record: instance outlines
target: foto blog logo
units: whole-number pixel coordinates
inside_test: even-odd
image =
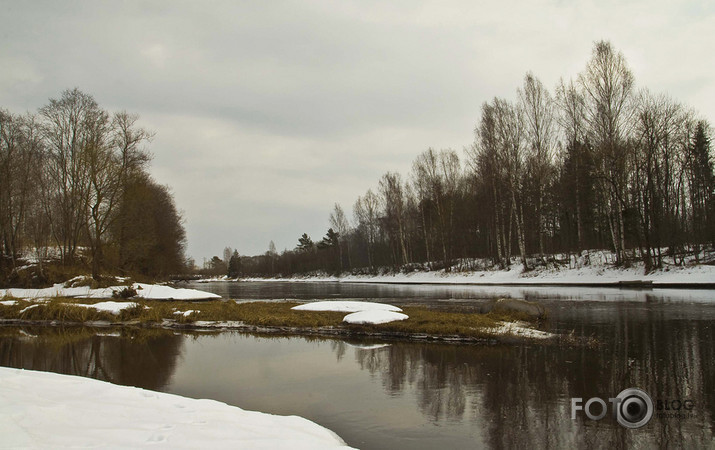
[[[654,411],[653,403],[651,397],[643,390],[636,388],[629,388],[620,392],[616,397],[607,399],[612,408],[614,417],[618,423],[624,427],[633,429],[642,427],[649,422],[653,415]],[[597,421],[602,419],[606,416],[608,409],[608,404],[602,399],[598,397],[592,397],[583,404],[583,398],[571,398],[571,418],[575,420],[578,411],[582,411],[589,419]]]

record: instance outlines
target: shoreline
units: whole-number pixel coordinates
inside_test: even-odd
[[[299,309],[312,303],[280,302],[233,302],[201,303],[157,301],[149,302],[100,302],[87,305],[67,302],[71,299],[56,299],[48,302],[7,301],[0,304],[0,326],[29,326],[156,329],[199,331],[232,331],[250,333],[409,341],[489,344],[499,342],[506,343],[525,342],[581,344],[589,340],[568,333],[556,334],[542,328],[546,319],[544,308],[537,304],[518,301],[504,302],[498,301],[481,311],[455,312],[416,306],[400,308],[384,303],[329,301],[315,309]],[[368,317],[360,317],[364,322],[352,322],[351,316],[359,315],[356,311],[368,312]]]
[[[395,342],[432,343],[472,345],[507,345],[533,343],[544,345],[590,346],[597,345],[588,338],[549,333],[549,337],[537,338],[504,333],[484,336],[447,335],[374,330],[351,328],[268,326],[253,325],[232,321],[214,321],[196,324],[164,321],[164,323],[105,322],[101,321],[83,322],[70,322],[51,320],[0,319],[0,327],[20,327],[24,326],[45,327],[62,327],[75,328],[80,327],[102,329],[148,329],[173,330],[193,332],[234,332],[258,335],[316,337],[340,339],[354,339],[375,340]]]
[[[454,280],[446,281],[421,281],[378,279],[365,280],[348,278],[339,278],[335,279],[316,277],[312,278],[262,278],[228,279],[224,280],[214,279],[191,281],[195,283],[228,282],[282,282],[309,283],[314,282],[329,283],[364,284],[416,285],[441,286],[476,286],[497,287],[501,286],[512,287],[577,287],[646,290],[659,289],[684,289],[715,290],[715,282],[701,283],[697,282],[689,283],[685,282],[673,283],[659,283],[643,282],[639,280],[611,282],[481,282],[463,282]]]
[[[323,275],[284,277],[250,277],[235,279],[224,277],[191,281],[197,283],[226,281],[291,282],[329,282],[363,284],[428,285],[465,286],[556,287],[575,287],[648,290],[653,289],[682,289],[715,290],[715,265],[702,264],[685,266],[671,266],[646,274],[641,264],[635,264],[626,268],[602,264],[568,267],[537,267],[524,273],[522,264],[513,264],[509,269],[499,270],[453,271],[414,271],[407,273],[396,273],[330,276]]]

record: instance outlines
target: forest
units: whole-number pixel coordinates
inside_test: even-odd
[[[334,205],[325,237],[315,243],[306,233],[299,237],[296,247],[278,254],[272,242],[264,255],[240,256],[228,247],[223,259],[217,256],[205,264],[204,273],[255,276],[271,276],[323,272],[375,273],[379,270],[473,270],[478,257],[501,269],[518,262],[527,270],[555,261],[556,255],[579,254],[588,249],[609,249],[617,266],[626,266],[637,260],[643,262],[646,272],[663,268],[664,264],[682,264],[687,254],[698,259],[705,248],[711,251],[715,237],[714,182],[710,124],[695,111],[667,95],[636,87],[634,76],[623,54],[606,41],[596,42],[586,66],[574,79],[561,80],[551,92],[533,73],[527,73],[513,100],[499,97],[483,104],[474,131],[474,143],[460,155],[454,149],[428,149],[416,156],[409,174],[387,172],[352,204],[352,221],[340,204]]]
[[[171,193],[167,187],[157,184],[147,172],[151,156],[146,147],[154,134],[138,126],[138,116],[124,111],[111,113],[101,108],[93,97],[76,89],[64,91],[58,99],[52,99],[35,114],[15,114],[0,108],[0,283],[8,285],[39,285],[52,281],[61,281],[69,274],[90,271],[97,280],[104,273],[161,277],[184,270],[185,231]],[[31,275],[23,275],[21,270],[28,261],[33,262]]]

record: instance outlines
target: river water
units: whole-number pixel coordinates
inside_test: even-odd
[[[261,299],[362,299],[400,304],[424,304],[432,307],[471,310],[490,298],[507,296],[541,301],[548,309],[550,331],[593,337],[600,343],[592,349],[537,345],[455,345],[397,342],[378,348],[363,348],[382,343],[318,338],[262,336],[231,332],[197,333],[111,329],[0,327],[0,365],[80,375],[192,397],[215,399],[250,410],[306,417],[338,433],[350,445],[361,448],[444,448],[651,448],[656,447],[715,448],[715,291],[641,290],[566,288],[519,288],[463,286],[418,286],[328,283],[251,282],[193,284],[189,287],[215,292],[238,301]],[[655,412],[649,423],[638,429],[625,429],[609,414],[599,421],[591,420],[581,410],[571,419],[571,399],[599,397],[605,400],[632,386],[645,390],[652,398]],[[601,410],[596,404],[591,411],[597,415]]]

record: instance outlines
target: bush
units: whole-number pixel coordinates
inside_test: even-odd
[[[133,286],[127,286],[120,290],[114,290],[112,294],[112,298],[119,299],[128,299],[137,296],[137,293],[136,288],[135,290]]]

